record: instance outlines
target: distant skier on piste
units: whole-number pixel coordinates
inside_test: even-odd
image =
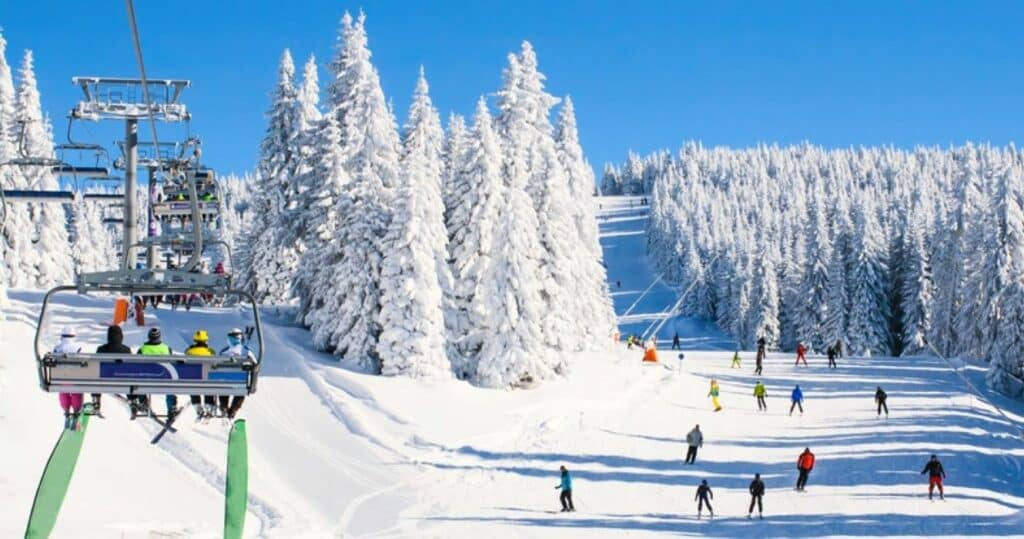
[[[714,515],[710,500],[713,499],[713,492],[708,484],[707,480],[702,480],[700,485],[698,486],[695,497],[695,501],[698,501],[698,519],[700,519],[703,507],[706,506],[710,516],[713,520]]]
[[[799,408],[801,416],[804,412],[802,404],[804,399],[803,392],[797,384],[791,393],[791,407],[789,413],[790,417],[792,415],[795,408]]]
[[[675,332],[672,340],[672,344],[671,349],[675,350],[679,350],[681,349],[680,338],[678,332]]]
[[[568,470],[563,464],[560,468],[560,481],[559,485],[555,486],[556,490],[561,489],[560,502],[562,506],[561,512],[574,512],[575,510],[572,499],[572,480]]]
[[[799,365],[801,360],[806,367],[807,365],[806,356],[807,348],[802,342],[797,344],[796,351],[796,358],[795,365]]]
[[[876,392],[874,398],[877,405],[877,415],[880,417],[884,408],[886,418],[890,414],[886,403],[887,399],[887,395],[885,391],[879,386],[877,386]]]
[[[711,398],[713,406],[715,412],[723,410],[719,400],[720,391],[720,387],[716,379],[712,379],[710,383],[710,389],[708,395]]]
[[[827,350],[828,368],[837,368],[836,357],[837,354],[835,348],[831,345]]]
[[[933,500],[933,491],[937,486],[940,499],[944,500],[943,480],[946,476],[942,465],[934,453],[921,472],[922,475],[927,473],[929,477],[929,489],[928,487],[929,500]]]
[[[763,367],[763,361],[765,357],[766,353],[766,342],[764,337],[760,337],[757,342],[757,352],[755,360],[755,375],[759,376],[762,375]]]
[[[766,388],[762,382],[759,379],[754,386],[753,394],[756,399],[759,412],[760,411],[767,411],[766,398]]]
[[[735,350],[732,360],[730,368],[741,368],[741,360],[739,352],[739,350]]]
[[[796,488],[797,491],[804,491],[809,475],[815,464],[815,456],[808,447],[798,456],[797,467],[799,473]]]
[[[686,464],[694,464],[698,450],[703,444],[703,435],[698,424],[687,434],[686,439],[688,445],[688,449],[685,461]]]
[[[748,512],[748,519],[751,518],[756,503],[759,515],[759,518],[763,519],[763,506],[762,501],[765,490],[765,484],[761,479],[759,473],[756,473],[754,479],[749,485],[748,490],[751,495],[751,500]]]

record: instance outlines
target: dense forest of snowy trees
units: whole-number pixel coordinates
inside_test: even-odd
[[[534,49],[526,42],[519,53],[509,55],[502,88],[498,91],[495,117],[481,98],[470,126],[461,116],[452,115],[446,134],[430,97],[426,74],[421,70],[406,121],[400,131],[371,60],[364,18],[345,14],[322,105],[316,63],[310,59],[299,81],[289,51],[281,59],[256,173],[251,222],[238,243],[249,246],[237,273],[263,303],[296,304],[298,321],[311,329],[314,345],[372,373],[434,378],[455,376],[486,387],[522,387],[566,373],[570,352],[607,347],[616,326],[603,268],[592,199],[594,179],[580,146],[571,102],[565,101],[555,126],[551,120],[552,108],[561,101],[546,92]]]
[[[933,353],[931,346],[943,355],[989,359],[991,384],[1002,389],[1020,386],[1006,376],[1021,377],[1021,346],[1024,329],[1024,154],[1013,147],[967,146],[952,149],[920,148],[910,151],[887,148],[828,150],[810,145],[788,147],[766,146],[743,150],[704,147],[690,142],[673,157],[663,151],[645,159],[631,155],[624,168],[606,167],[604,192],[650,193],[652,206],[648,240],[650,255],[671,282],[694,287],[683,306],[684,314],[712,319],[748,348],[761,336],[775,349],[792,350],[799,341],[820,352],[839,340],[852,355],[912,355]]]

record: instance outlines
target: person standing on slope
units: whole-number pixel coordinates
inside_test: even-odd
[[[560,484],[555,487],[556,490],[561,489],[560,500],[562,507],[561,512],[574,512],[575,510],[572,499],[572,480],[568,470],[563,464],[560,468]]]
[[[804,397],[799,385],[796,385],[791,394],[791,407],[789,413],[790,417],[791,416],[795,408],[799,408],[801,416],[804,412],[804,408],[803,410],[802,404]]]
[[[837,368],[836,358],[837,354],[835,348],[831,346],[827,348],[828,368]]]
[[[64,412],[65,417],[64,428],[70,430],[76,430],[79,416],[83,406],[83,393],[67,393],[61,392],[59,395],[59,403]],[[60,340],[53,350],[53,354],[76,354],[81,352],[81,348],[75,341],[76,334],[75,330],[69,327],[66,327],[61,330]]]
[[[843,352],[842,343],[841,339],[837,339],[836,344],[835,342],[834,348],[837,358],[842,358],[843,356]]]
[[[681,349],[680,338],[678,332],[675,332],[672,341],[672,345],[671,349],[675,350],[679,350]]]
[[[220,355],[226,356],[244,361],[255,362],[255,356],[251,349],[246,345],[243,339],[245,333],[239,328],[234,328],[227,334],[227,340],[229,345],[220,351]],[[241,407],[245,399],[244,395],[237,395],[230,399],[230,405],[228,402],[229,396],[219,396],[220,406],[229,419],[233,419]]]
[[[172,352],[171,348],[161,340],[161,332],[159,328],[155,327],[149,330],[147,334],[147,340],[139,349],[137,354],[141,355],[170,356]],[[167,410],[167,420],[171,421],[177,412],[177,396],[169,393],[165,398]],[[133,420],[136,415],[136,411],[133,406],[132,415]]]
[[[748,519],[750,519],[756,503],[760,519],[763,519],[763,506],[762,501],[765,490],[765,484],[760,478],[760,474],[756,472],[754,479],[750,484],[748,490],[751,495],[751,500],[748,512]]]
[[[132,352],[130,348],[123,344],[123,331],[121,327],[117,325],[110,325],[107,331],[107,339],[106,343],[98,347],[96,351],[97,354],[119,354],[130,355]],[[93,409],[96,414],[100,414],[101,394],[92,394],[93,405]]]
[[[763,365],[763,361],[765,357],[766,353],[766,342],[764,337],[760,337],[757,342],[757,352],[755,362],[755,375],[759,376],[762,375]]]
[[[736,350],[732,359],[732,362],[730,368],[741,368],[741,362],[740,355],[738,350]]]
[[[809,475],[815,464],[815,457],[809,448],[805,448],[804,452],[798,456],[797,467],[799,474],[796,486],[796,491],[804,491]]]
[[[694,429],[689,432],[686,437],[688,449],[685,461],[686,464],[694,464],[697,454],[698,448],[703,446],[703,436],[698,424]]]
[[[928,492],[929,496],[929,500],[933,500],[933,492],[936,486],[938,489],[940,499],[944,500],[943,481],[946,476],[942,465],[934,453],[921,472],[922,475],[927,473],[929,477],[929,487]]]
[[[200,356],[207,357],[216,355],[215,352],[208,344],[209,337],[207,331],[201,329],[194,332],[193,337],[193,343],[183,352],[188,356]],[[209,395],[203,397],[199,395],[192,395],[190,398],[190,403],[195,410],[197,420],[215,415],[216,405],[216,397]]]
[[[762,382],[758,379],[754,387],[753,393],[756,398],[758,409],[760,411],[767,411],[766,398],[766,388]]]
[[[801,360],[806,367],[807,365],[806,356],[807,348],[801,341],[796,348],[796,360],[795,365],[799,365]]]
[[[720,389],[718,382],[713,378],[710,383],[710,390],[707,396],[711,397],[713,406],[715,412],[721,411],[722,407],[719,401]]]
[[[698,501],[698,519],[700,519],[703,507],[706,505],[710,516],[713,520],[714,515],[710,500],[713,499],[713,493],[706,480],[702,480],[700,485],[698,486],[695,497],[695,501]]]
[[[877,386],[875,397],[875,401],[877,405],[877,415],[880,416],[884,408],[886,418],[889,414],[888,408],[886,403],[887,399],[887,395],[885,391],[879,386]]]

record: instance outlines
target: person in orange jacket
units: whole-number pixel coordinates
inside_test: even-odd
[[[795,365],[799,365],[801,360],[806,367],[807,365],[806,356],[807,348],[802,342],[797,344],[796,351],[796,360]]]
[[[798,458],[797,464],[797,468],[799,472],[799,476],[796,485],[796,491],[804,491],[808,478],[809,474],[813,468],[815,463],[815,457],[809,448],[805,448]]]

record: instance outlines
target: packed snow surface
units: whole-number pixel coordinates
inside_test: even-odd
[[[278,537],[594,537],[688,535],[739,536],[1018,536],[1024,524],[1023,406],[983,389],[983,367],[931,358],[842,358],[838,370],[827,370],[823,358],[809,357],[809,367],[795,367],[789,354],[770,354],[762,379],[768,387],[768,413],[756,412],[752,353],[744,353],[742,368],[730,369],[731,341],[712,327],[690,320],[671,319],[662,330],[661,365],[642,366],[639,352],[617,344],[608,353],[576,357],[570,378],[519,391],[484,390],[459,381],[430,382],[370,376],[346,369],[311,348],[307,331],[290,325],[288,314],[266,309],[264,324],[267,350],[258,392],[245,403],[250,450],[250,501],[246,535]],[[190,410],[178,422],[179,432],[150,445],[156,424],[142,418],[130,423],[125,407],[108,396],[103,404],[106,419],[93,421],[54,536],[59,537],[218,537],[222,526],[226,424],[195,424]],[[0,537],[23,534],[36,483],[63,422],[55,397],[38,390],[30,343],[41,293],[15,291],[0,334]],[[602,203],[602,238],[617,311],[650,318],[625,325],[622,332],[641,332],[676,300],[676,291],[659,283],[641,297],[655,279],[643,255],[645,214],[635,198],[604,198]],[[179,353],[194,329],[206,328],[219,348],[229,327],[251,323],[241,310],[202,308],[190,312],[161,310],[147,322],[161,327],[166,341]],[[99,345],[111,310],[110,299],[60,296],[46,334],[52,340],[62,325],[77,325],[85,349]],[[946,500],[929,502],[921,469],[932,452],[938,454],[947,471]],[[558,465],[566,465],[573,474],[577,513],[557,514]],[[747,520],[747,486],[756,471],[767,483],[764,520]],[[806,492],[794,492],[796,457],[807,446],[818,455]],[[714,489],[715,521],[697,520],[694,493],[702,478]],[[683,465],[686,433],[699,423],[706,439],[694,465]],[[804,390],[806,414],[788,416],[788,395],[796,383]],[[889,393],[890,418],[877,418],[872,398],[879,384]],[[721,381],[723,411],[713,412],[707,394],[711,377]],[[125,343],[137,348],[146,330],[129,324]],[[686,349],[683,361],[665,340],[678,330]]]

